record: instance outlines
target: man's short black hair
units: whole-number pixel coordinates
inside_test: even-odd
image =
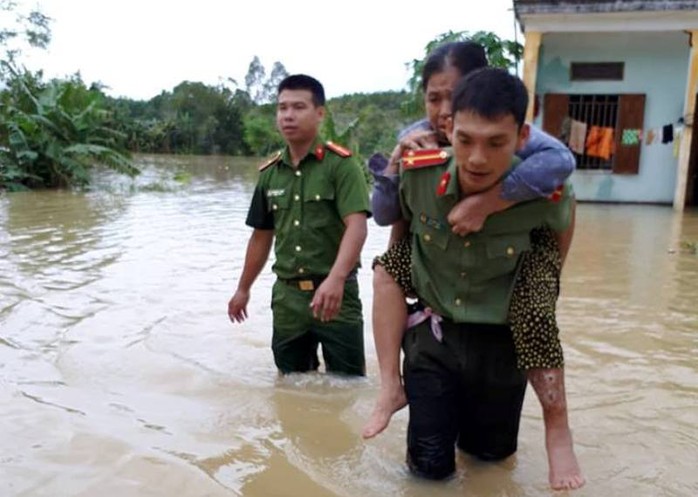
[[[504,69],[488,67],[472,72],[458,81],[454,90],[452,100],[452,111],[454,115],[458,112],[471,112],[488,119],[497,119],[511,114],[520,128],[524,124],[528,102],[528,92],[522,80]]]
[[[311,92],[313,102],[316,107],[325,105],[325,93],[322,84],[316,79],[310,76],[303,74],[294,74],[286,77],[279,83],[277,91],[277,96],[284,90],[307,90]]]

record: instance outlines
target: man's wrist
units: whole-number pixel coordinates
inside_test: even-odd
[[[331,270],[326,279],[335,280],[339,282],[344,283],[348,277],[349,272],[341,272],[336,270]]]
[[[250,291],[251,285],[241,284],[239,284],[236,290],[236,293],[249,293]]]

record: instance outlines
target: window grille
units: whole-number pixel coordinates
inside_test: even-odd
[[[569,95],[568,114],[570,118],[587,124],[588,129],[592,126],[609,127],[615,130],[617,129],[619,95],[595,95],[584,94],[582,95]],[[589,170],[613,170],[613,165],[615,154],[611,156],[609,160],[605,160],[601,158],[573,152],[577,161],[577,168]]]

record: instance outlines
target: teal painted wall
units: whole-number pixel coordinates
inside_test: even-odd
[[[640,33],[552,33],[543,35],[535,93],[542,97],[546,93],[591,94],[646,93],[645,128],[657,127],[678,121],[683,112],[689,57],[688,34],[676,32],[644,32]],[[609,172],[576,170],[571,180],[579,199],[587,201],[673,203],[678,161],[673,152],[673,144],[658,144],[641,146],[639,175],[614,175]],[[625,62],[624,80],[615,82],[571,82],[569,76],[571,62]],[[536,124],[542,125],[542,113],[536,118]]]

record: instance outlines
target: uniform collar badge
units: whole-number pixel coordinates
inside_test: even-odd
[[[317,145],[313,152],[313,153],[317,159],[321,161],[324,157],[325,150],[322,144],[318,144],[320,145]]]
[[[437,196],[442,196],[445,194],[451,178],[451,174],[448,170],[442,175],[438,185],[436,191]]]
[[[549,200],[553,202],[559,202],[561,199],[563,195],[564,189],[564,185],[561,185],[555,189],[548,197]]]

